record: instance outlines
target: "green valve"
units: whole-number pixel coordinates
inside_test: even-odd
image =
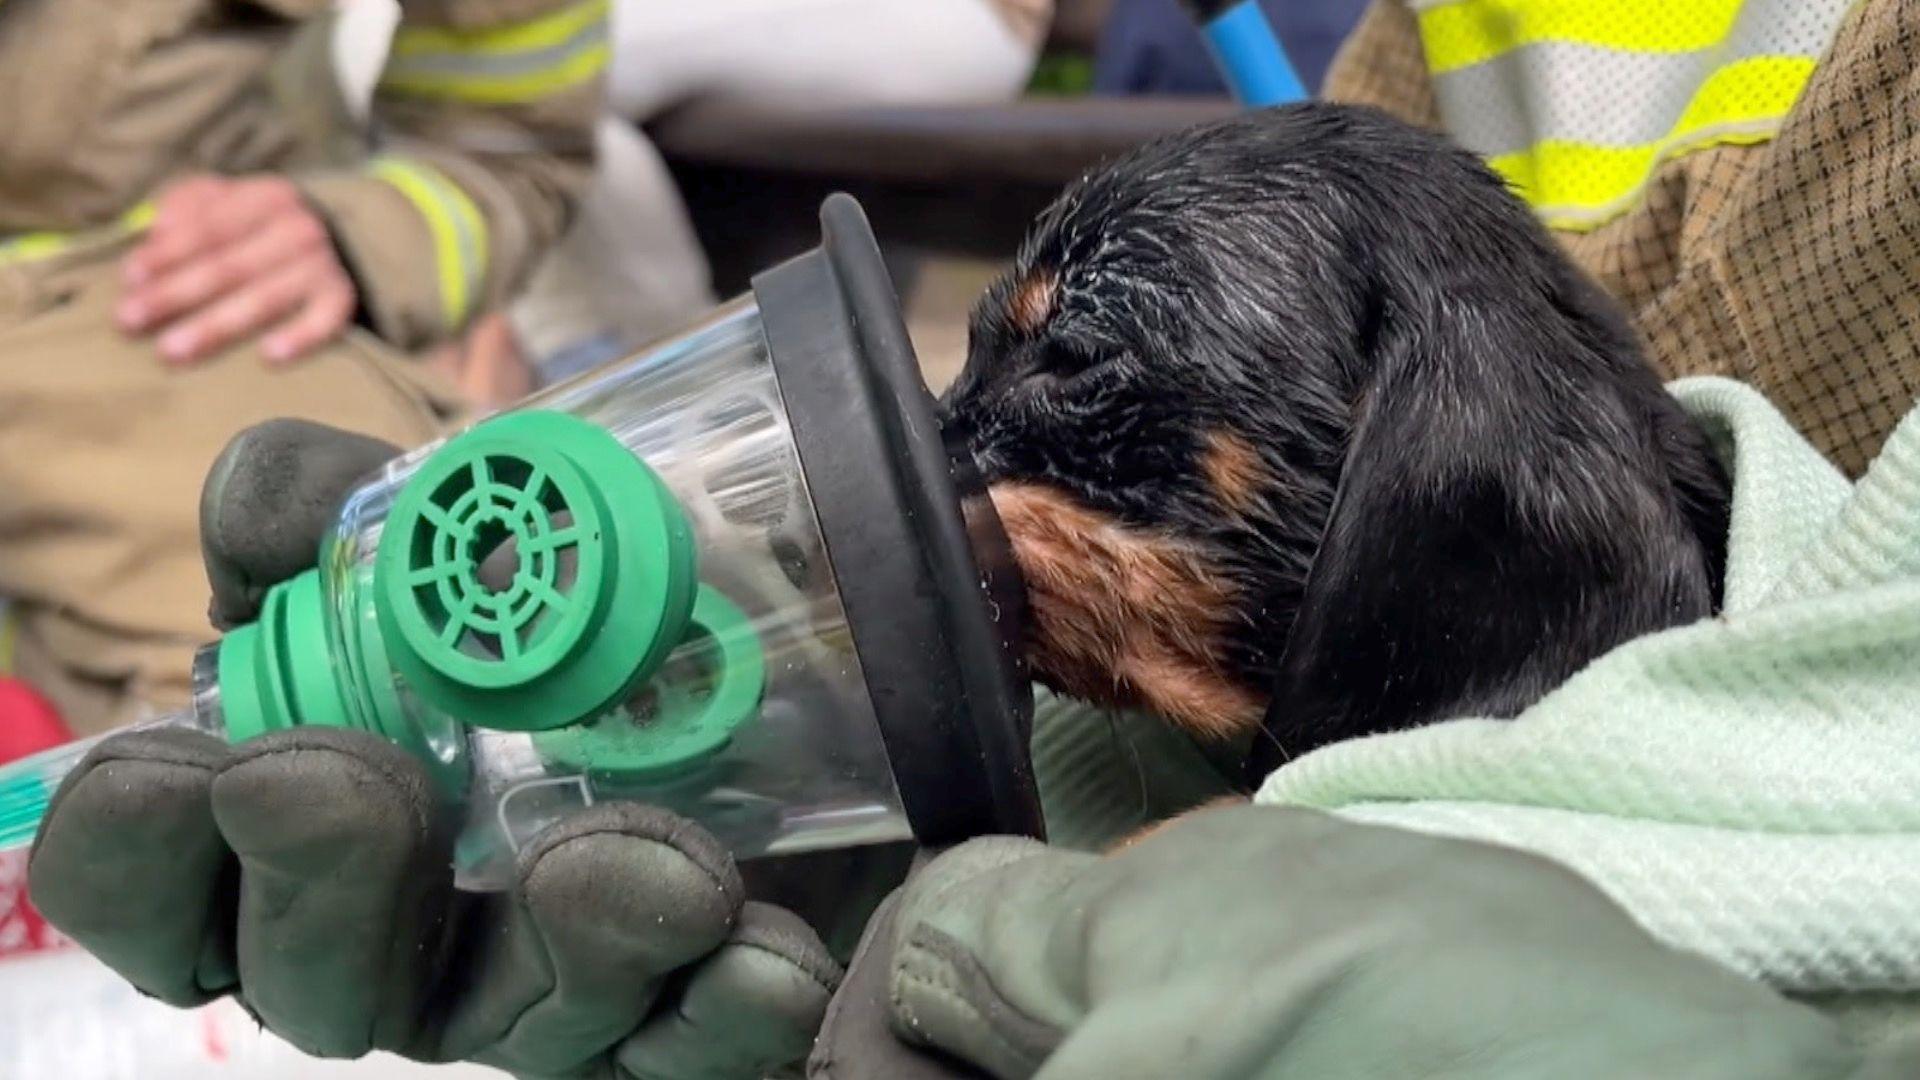
[[[663,780],[689,771],[727,746],[735,730],[758,712],[765,684],[765,664],[758,637],[748,617],[717,591],[701,588],[684,648],[677,652],[663,678],[592,722],[538,734],[535,745],[548,763],[614,782],[637,783]]]
[[[564,414],[534,411],[510,414],[472,429],[430,456],[396,501],[380,541],[374,583],[382,628],[393,667],[428,705],[471,724],[506,731],[546,730],[583,722],[621,700],[659,668],[686,632],[696,594],[695,547],[685,515],[657,475],[603,429]]]
[[[725,597],[697,583],[695,545],[687,519],[664,482],[607,431],[566,414],[532,411],[509,414],[474,427],[428,457],[400,491],[382,528],[371,566],[340,565],[308,572],[268,591],[259,621],[229,633],[219,648],[218,679],[227,734],[236,741],[305,724],[363,728],[397,743],[436,769],[451,791],[463,789],[465,726],[531,734],[552,769],[634,780],[677,775],[726,747],[736,729],[758,713],[767,673],[752,621]],[[403,687],[424,707],[405,705]]]
[[[362,655],[341,661],[329,647],[327,601],[322,572],[310,570],[268,591],[258,620],[229,632],[219,644],[218,669],[221,709],[228,739],[237,743],[261,735],[298,726],[356,727],[399,744],[434,769],[450,790],[459,791],[466,778],[456,765],[431,747],[425,731],[401,708],[376,625],[348,626]]]

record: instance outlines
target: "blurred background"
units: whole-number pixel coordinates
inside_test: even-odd
[[[794,12],[794,23],[765,26],[767,61],[748,76],[701,80],[695,92],[662,92],[654,80],[623,87],[616,67],[614,105],[633,121],[602,133],[604,183],[589,209],[589,221],[511,314],[518,340],[546,378],[561,376],[683,325],[689,306],[743,292],[753,274],[817,243],[817,205],[836,189],[860,197],[887,249],[920,355],[937,389],[964,358],[966,313],[1038,212],[1065,186],[1097,163],[1146,141],[1238,110],[1195,17],[1176,0],[938,0],[892,5],[877,23],[868,0],[784,0],[762,5]],[[1306,88],[1317,88],[1338,46],[1366,6],[1363,0],[1259,0]],[[986,8],[1018,7],[1032,28],[1010,36]],[[660,44],[651,29],[622,36],[633,55],[653,53]],[[738,28],[728,31],[729,52],[756,53]],[[698,31],[676,27],[668,51],[680,52]],[[848,35],[835,24],[842,14],[860,26]]]

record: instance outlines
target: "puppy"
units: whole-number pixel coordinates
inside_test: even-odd
[[[1292,755],[1338,740],[1469,715],[1512,716],[1604,651],[1638,635],[1699,619],[1718,605],[1730,490],[1703,434],[1664,391],[1619,311],[1563,257],[1531,215],[1474,156],[1370,110],[1312,104],[1250,115],[1153,143],[1074,186],[1037,221],[1014,266],[973,313],[968,364],[941,402],[948,423],[976,453],[1026,579],[1035,618],[1029,654],[1043,683],[1097,703],[1151,709],[1203,737],[1251,741],[1250,781]]]

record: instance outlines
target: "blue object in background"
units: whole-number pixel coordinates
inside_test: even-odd
[[[1221,96],[1230,93],[1206,37],[1176,0],[1118,0],[1105,26],[1096,59],[1094,92],[1114,96],[1144,95]],[[1281,41],[1305,91],[1317,91],[1338,47],[1357,22],[1368,0],[1256,0]]]
[[[1310,96],[1259,0],[1240,0],[1206,21],[1204,33],[1237,98],[1250,107],[1264,107],[1301,101]]]

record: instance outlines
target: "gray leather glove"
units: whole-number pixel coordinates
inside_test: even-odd
[[[873,924],[812,1060],[813,1075],[834,1080],[904,1080],[972,1074],[1051,1080],[1448,1077],[1463,1080],[1660,1077],[1664,1080],[1831,1080],[1920,1076],[1920,1046],[1865,1053],[1822,1016],[1700,958],[1667,950],[1586,882],[1548,862],[1503,849],[1366,826],[1310,812],[1248,807],[1199,813],[1112,856],[1069,853],[1027,841],[989,840],[963,846],[934,861]],[[939,1057],[908,1058],[904,1043],[945,1053]]]
[[[477,896],[454,890],[451,867],[454,823],[422,767],[398,748],[359,732],[311,729],[275,734],[235,747],[189,731],[123,735],[104,744],[71,775],[53,801],[30,861],[32,901],[50,921],[150,995],[184,1007],[232,993],[274,1032],[311,1054],[347,1058],[382,1049],[423,1061],[473,1060],[529,1077],[735,1078],[753,1080],[804,1058],[841,973],[813,932],[789,912],[746,901],[738,869],[715,839],[691,823],[647,806],[602,804],[552,829],[523,851],[512,892]],[[225,625],[253,616],[266,585],[308,566],[342,493],[393,449],[306,424],[279,423],[244,434],[213,471],[203,507],[215,619]]]

